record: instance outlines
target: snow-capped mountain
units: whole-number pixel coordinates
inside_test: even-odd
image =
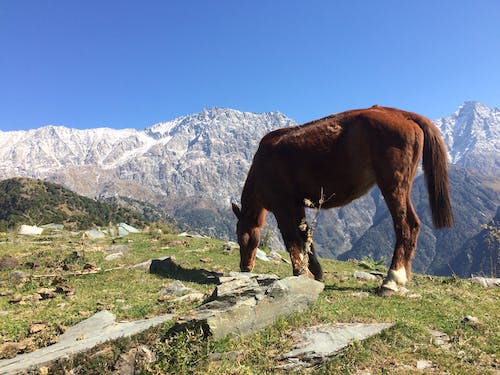
[[[61,183],[79,193],[91,196],[114,195],[128,195],[138,199],[161,201],[167,205],[189,197],[199,196],[216,201],[236,196],[261,137],[272,129],[293,125],[294,121],[279,113],[256,114],[221,108],[205,109],[197,114],[184,116],[169,122],[156,124],[142,131],[131,129],[118,130],[105,128],[85,130],[78,130],[60,126],[50,126],[28,131],[0,132],[0,178],[19,176],[39,178]]]
[[[478,102],[465,102],[451,115],[441,119],[436,120],[435,123],[440,129],[446,142],[451,163],[486,174],[494,174],[498,175],[500,171],[500,108],[490,108]]]
[[[273,129],[295,125],[294,121],[278,112],[258,114],[222,108],[215,108],[154,125],[141,131],[133,129],[116,130],[107,128],[79,130],[61,126],[49,126],[27,131],[0,132],[0,179],[12,177],[32,177],[59,183],[78,193],[92,197],[125,196],[157,205],[191,227],[211,235],[229,237],[234,234],[234,218],[229,207],[229,199],[238,200],[253,156],[263,135]],[[473,170],[498,177],[500,170],[500,111],[475,102],[465,102],[453,115],[434,121],[443,133],[452,163]],[[365,241],[369,229],[376,225],[380,217],[381,196],[375,191],[345,207],[322,212],[316,236],[321,256],[336,256],[350,249],[359,241]],[[490,208],[481,211],[481,222],[488,223],[497,204],[493,202]],[[279,238],[274,228],[274,238]],[[466,195],[471,200],[469,191]]]

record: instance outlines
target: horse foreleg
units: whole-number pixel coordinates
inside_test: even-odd
[[[323,273],[322,268],[317,258],[315,250],[314,250],[312,234],[310,226],[307,223],[304,218],[301,223],[299,227],[304,243],[304,252],[306,252],[308,257],[308,270],[313,274],[315,279],[319,281],[323,278]]]
[[[276,212],[274,213],[287,250],[290,255],[292,266],[294,276],[305,275],[310,278],[314,279],[321,276],[322,272],[318,262],[314,253],[307,255],[309,259],[307,261],[304,249],[305,243],[305,238],[300,226],[304,223],[305,213],[303,208],[298,208],[292,212]]]

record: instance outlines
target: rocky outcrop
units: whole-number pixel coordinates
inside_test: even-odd
[[[173,318],[174,314],[167,314],[150,319],[128,322],[115,322],[115,315],[108,311],[100,311],[91,317],[83,321],[68,329],[64,334],[60,336],[58,343],[30,353],[19,355],[11,359],[0,360],[0,374],[15,374],[29,369],[33,367],[45,366],[60,358],[71,356],[90,349],[97,345],[106,341],[135,335],[149,328],[163,323]]]
[[[172,329],[173,332],[190,328],[201,328],[206,336],[211,336],[217,339],[230,334],[243,335],[255,332],[274,322],[280,317],[304,310],[312,304],[318,297],[324,286],[321,282],[309,279],[303,276],[280,279],[274,275],[263,275],[243,273],[232,273],[228,276],[219,278],[221,283],[215,290],[211,301],[192,311],[187,315],[181,316]]]

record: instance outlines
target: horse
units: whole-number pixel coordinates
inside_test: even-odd
[[[376,105],[370,108],[351,110],[335,114],[298,126],[287,127],[272,131],[263,137],[255,154],[242,190],[241,207],[232,202],[232,209],[237,219],[236,232],[240,250],[240,270],[247,273],[253,270],[261,233],[268,211],[274,214],[286,248],[290,255],[294,276],[304,275],[317,280],[322,280],[322,269],[312,245],[305,251],[311,228],[306,222],[305,207],[311,205],[325,209],[343,206],[364,195],[376,184],[380,189],[393,220],[396,242],[390,267],[379,289],[382,295],[390,295],[406,284],[411,275],[411,265],[421,224],[413,206],[410,193],[421,157],[434,228],[452,227],[454,220],[450,202],[446,147],[439,131],[428,118],[415,113]]]

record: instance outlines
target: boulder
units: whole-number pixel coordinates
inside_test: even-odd
[[[304,310],[316,300],[324,287],[322,283],[303,276],[280,279],[274,275],[264,275],[245,273],[230,273],[230,275],[220,278],[221,284],[217,286],[209,302],[181,317],[171,330],[174,332],[190,328],[201,328],[205,336],[211,336],[217,339],[222,338],[230,334],[245,335],[261,329],[273,323],[280,317]]]
[[[362,323],[331,323],[300,329],[294,335],[294,339],[296,343],[292,350],[284,355],[282,359],[284,363],[277,367],[284,370],[288,370],[316,365],[322,362],[350,344],[354,340],[363,340],[393,326],[393,323],[374,323],[370,324]]]
[[[0,374],[14,374],[27,372],[33,368],[49,365],[54,361],[60,358],[67,358],[73,355],[87,350],[103,342],[123,337],[128,337],[139,333],[153,326],[155,326],[173,318],[174,314],[167,314],[153,318],[136,321],[126,322],[116,322],[114,314],[104,310],[95,314],[91,317],[66,330],[60,337],[58,343],[30,353],[19,355],[11,359],[0,360]]]

